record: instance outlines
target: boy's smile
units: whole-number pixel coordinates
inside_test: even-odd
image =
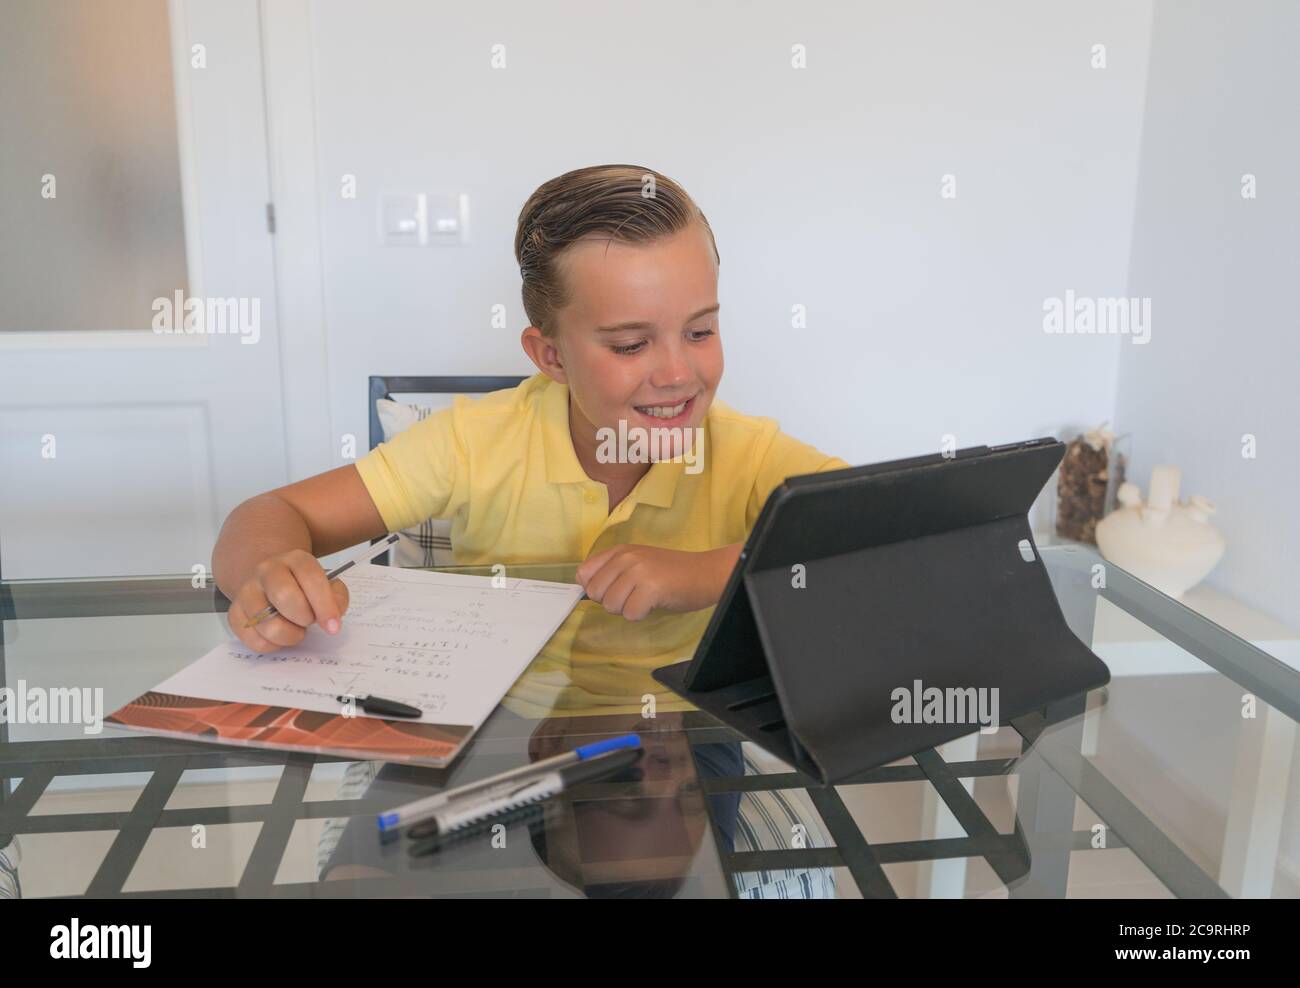
[[[599,428],[617,429],[620,419],[631,429],[693,429],[702,425],[723,372],[717,297],[718,267],[704,227],[694,223],[674,235],[646,244],[625,244],[605,238],[585,240],[573,245],[561,258],[570,300],[557,316],[561,324],[549,338],[536,327],[526,328],[521,342],[541,371],[570,387],[570,426],[575,452],[590,478],[628,487],[650,468],[646,463],[598,463],[596,455]]]

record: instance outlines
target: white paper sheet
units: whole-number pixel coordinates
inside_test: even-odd
[[[479,727],[581,599],[580,586],[531,580],[438,573],[362,564],[339,577],[348,585],[351,601],[339,634],[331,636],[314,624],[300,645],[264,655],[251,651],[232,639],[153,688],[156,692],[338,713],[344,708],[336,697],[376,695],[422,708],[424,723]]]

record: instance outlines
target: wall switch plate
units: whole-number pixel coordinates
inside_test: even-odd
[[[452,193],[440,194],[435,193],[428,196],[428,244],[447,246],[460,245],[468,242],[469,228],[469,195]]]
[[[380,197],[379,220],[381,243],[387,246],[453,246],[467,243],[469,231],[468,195],[463,193],[383,193]]]
[[[380,197],[379,222],[381,243],[387,246],[424,246],[428,241],[427,197],[422,193],[383,193]]]

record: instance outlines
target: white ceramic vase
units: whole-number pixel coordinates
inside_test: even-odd
[[[1213,503],[1201,496],[1191,496],[1185,504],[1178,499],[1181,476],[1178,467],[1163,465],[1153,468],[1148,499],[1144,502],[1137,484],[1123,483],[1118,493],[1119,508],[1097,524],[1096,539],[1102,556],[1169,596],[1179,598],[1208,575],[1223,557],[1226,546],[1223,536],[1207,521],[1216,509]]]

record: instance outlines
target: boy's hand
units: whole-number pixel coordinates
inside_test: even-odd
[[[228,613],[228,621],[239,640],[255,651],[264,653],[295,645],[302,641],[309,626],[315,622],[330,634],[337,633],[349,602],[348,588],[341,580],[327,581],[325,572],[315,557],[303,550],[292,550],[269,558],[259,564],[252,579],[247,581],[232,601]],[[263,619],[251,628],[245,628],[249,618],[264,609],[270,603],[278,609],[278,614]]]
[[[578,567],[576,578],[590,599],[602,604],[609,613],[621,614],[629,620],[642,620],[656,607],[679,612],[699,610],[717,603],[741,548],[739,544],[703,552],[673,550],[641,545],[619,545],[593,555]]]

